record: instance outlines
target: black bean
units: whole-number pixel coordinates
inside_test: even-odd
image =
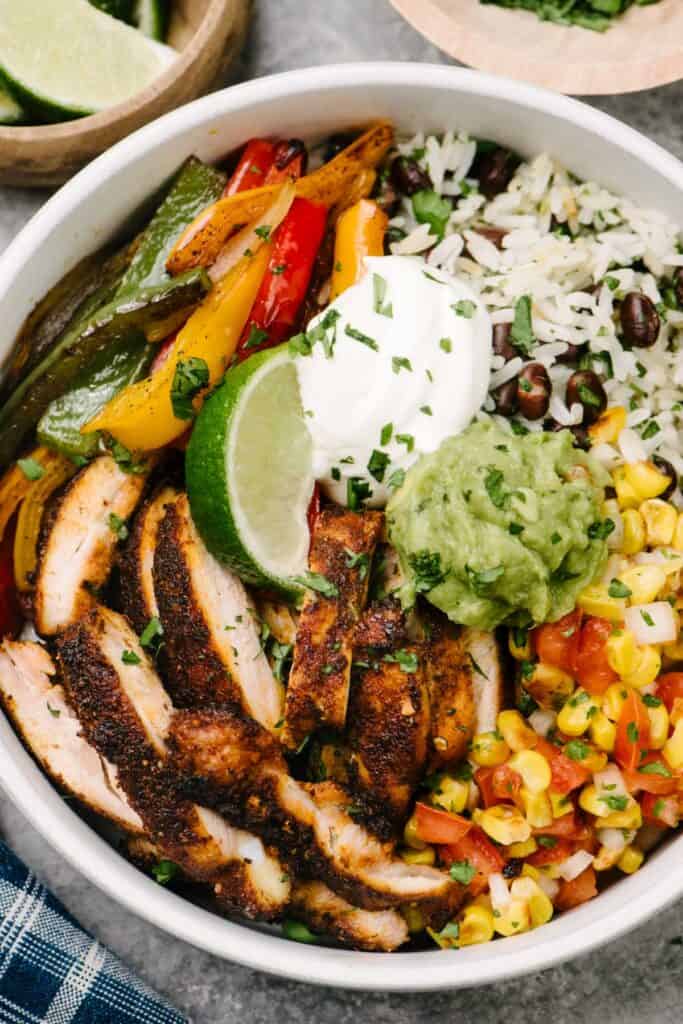
[[[551,382],[546,368],[540,363],[530,363],[525,366],[520,373],[518,378],[517,395],[520,412],[529,420],[541,419],[547,413],[552,387]]]
[[[587,343],[578,344],[567,343],[567,351],[556,356],[556,362],[563,364],[573,365],[578,364],[581,357],[585,352],[587,348]]]
[[[677,302],[679,307],[683,309],[683,268],[679,267],[674,273],[673,278],[673,286]]]
[[[385,173],[380,176],[374,191],[373,198],[379,207],[391,218],[397,211],[400,200],[400,196],[396,188],[389,175]]]
[[[591,443],[590,438],[586,430],[580,425],[567,426],[551,419],[544,422],[544,428],[549,431],[556,432],[567,430],[572,434],[574,445],[584,450],[589,450]],[[613,497],[616,492],[609,496]]]
[[[590,370],[579,370],[571,375],[567,383],[566,392],[566,403],[569,408],[576,403],[580,404],[583,410],[583,424],[587,426],[595,422],[607,406],[607,397],[601,381],[597,374]]]
[[[518,383],[517,378],[513,378],[493,391],[492,396],[494,400],[496,408],[496,412],[503,416],[510,417],[517,411],[519,405],[518,396]]]
[[[410,197],[419,191],[433,189],[433,184],[429,175],[414,159],[404,156],[397,156],[391,166],[391,180],[399,192]]]
[[[517,356],[517,353],[514,348],[509,339],[512,325],[509,323],[501,323],[493,326],[492,339],[492,345],[494,354],[503,357],[506,362]]]
[[[357,136],[350,133],[339,133],[330,136],[325,145],[323,152],[324,163],[330,161],[344,149],[352,143]]]
[[[510,858],[503,867],[502,872],[503,877],[507,879],[511,879],[519,877],[523,871],[524,861],[522,858]]]
[[[629,345],[641,348],[648,348],[655,344],[659,335],[660,325],[660,318],[655,306],[649,298],[642,293],[630,292],[622,300],[620,312],[620,319],[625,341]]]
[[[277,169],[281,171],[286,169],[293,160],[302,155],[303,157],[301,173],[305,174],[308,156],[305,144],[302,140],[294,138],[288,140],[284,140],[278,143],[275,150],[274,163]]]
[[[652,460],[655,465],[662,473],[670,478],[670,483],[664,492],[659,495],[661,499],[666,500],[674,494],[678,486],[678,477],[675,469],[669,461],[657,455],[653,455]]]
[[[472,167],[471,176],[478,180],[481,192],[490,199],[502,192],[506,189],[518,165],[519,159],[509,150],[501,146],[491,151],[477,156]]]

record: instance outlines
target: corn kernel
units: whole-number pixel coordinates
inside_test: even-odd
[[[657,706],[653,707],[648,706],[646,709],[650,723],[650,729],[649,748],[656,750],[662,749],[666,742],[668,737],[670,721],[669,714],[665,705],[662,703]]]
[[[524,687],[541,707],[555,711],[561,707],[574,690],[574,681],[570,675],[553,665],[547,665],[540,660],[534,665],[533,672],[524,679]]]
[[[658,498],[644,500],[639,509],[645,523],[648,545],[653,547],[671,544],[676,527],[678,515],[675,507],[668,502]]]
[[[422,850],[426,849],[428,844],[422,840],[419,836],[416,816],[413,814],[406,823],[403,835],[404,843],[409,847],[416,850]]]
[[[624,510],[637,507],[642,499],[626,475],[626,466],[618,466],[613,470],[612,477],[618,503],[621,509]]]
[[[612,597],[608,595],[607,587],[601,584],[592,584],[585,588],[579,595],[577,599],[577,604],[586,614],[603,618],[615,622],[623,621],[627,601],[623,598]]]
[[[637,829],[641,827],[642,823],[642,814],[640,806],[635,800],[631,800],[627,807],[624,811],[613,811],[601,819],[600,824],[600,828],[633,829]]]
[[[626,425],[626,409],[621,406],[613,406],[604,410],[595,423],[588,428],[589,435],[593,444],[605,443],[610,444],[615,444],[621,432]]]
[[[533,792],[525,787],[521,787],[520,796],[528,824],[533,828],[539,828],[546,827],[552,824],[553,818],[552,807],[549,798],[545,792]]]
[[[607,754],[603,751],[597,749],[591,744],[582,741],[580,745],[584,748],[580,752],[582,756],[577,759],[575,750],[571,752],[575,755],[573,759],[578,761],[582,767],[591,773],[600,772],[606,767],[608,760]],[[568,750],[565,746],[565,754]]]
[[[592,740],[599,748],[607,753],[611,753],[614,748],[616,740],[616,727],[614,723],[610,721],[603,711],[599,711],[591,718],[590,731],[590,735]]]
[[[679,635],[679,640],[675,643],[664,645],[662,648],[662,652],[663,660],[667,667],[683,661],[683,640]]]
[[[461,813],[467,805],[469,794],[469,785],[467,781],[457,779],[447,774],[439,776],[438,784],[431,792],[430,802],[433,806],[452,813]]]
[[[485,810],[474,810],[473,819],[494,841],[506,846],[520,842],[525,842],[531,837],[531,826],[517,808],[506,804],[499,804]]]
[[[657,648],[651,645],[644,645],[638,649],[638,660],[634,671],[624,676],[624,682],[633,687],[640,688],[650,685],[658,676],[661,669],[661,656]]]
[[[525,633],[525,642],[521,645],[516,642],[517,631],[513,629],[508,629],[508,645],[511,656],[518,661],[526,661],[531,660],[532,655],[531,646],[528,633]]]
[[[571,798],[567,795],[548,790],[548,797],[550,801],[553,818],[564,817],[571,809]]]
[[[670,723],[674,727],[683,716],[683,699],[677,696],[673,701],[670,713]]]
[[[425,922],[419,907],[412,904],[407,904],[401,907],[401,912],[406,922],[410,934],[416,934],[422,932],[425,927]]]
[[[497,766],[504,763],[510,755],[510,749],[498,732],[485,732],[476,734],[473,738],[470,749],[471,757],[477,764],[483,767]]]
[[[615,866],[623,851],[618,849],[612,849],[606,846],[602,845],[595,856],[592,865],[597,872],[609,870]]]
[[[576,737],[580,736],[588,730],[591,722],[591,716],[597,712],[599,705],[585,690],[578,688],[569,700],[564,705],[557,716],[557,725],[561,732],[569,736]]]
[[[676,723],[673,734],[667,740],[662,749],[663,756],[670,768],[676,770],[683,766],[683,718]]]
[[[532,928],[538,927],[550,921],[553,915],[553,904],[537,883],[529,877],[513,880],[510,890],[513,900],[518,898],[526,901],[530,915]]]
[[[679,551],[683,551],[683,511],[678,516],[676,525],[671,543],[674,548]]]
[[[630,590],[630,604],[635,605],[653,602],[657,597],[659,593],[665,586],[667,581],[666,574],[661,566],[654,564],[646,564],[635,566],[620,573],[619,578]]]
[[[417,850],[409,848],[403,848],[400,852],[401,859],[407,864],[416,865],[425,865],[430,866],[434,865],[436,858],[434,847],[428,846],[423,850]]]
[[[652,462],[636,462],[620,467],[624,472],[624,478],[630,487],[639,499],[639,503],[647,499],[659,497],[671,484],[671,478],[658,470]]]
[[[601,800],[595,785],[589,784],[583,788],[579,796],[579,804],[582,809],[595,816],[601,818],[607,818],[611,812],[605,802]]]
[[[484,943],[492,940],[494,933],[494,917],[492,911],[482,906],[472,903],[463,910],[458,919],[459,929],[458,946],[465,946]]]
[[[511,936],[529,930],[531,923],[528,905],[525,901],[512,899],[507,905],[494,916],[494,928],[497,933],[504,936]]]
[[[638,553],[644,549],[646,541],[646,535],[645,524],[640,513],[636,508],[623,510],[622,516],[624,531],[622,546],[622,552],[627,555],[633,555]]]
[[[513,751],[522,751],[534,747],[538,741],[538,735],[526,723],[519,711],[513,710],[504,710],[497,715],[497,729],[502,735],[509,748]]]
[[[536,880],[540,877],[540,873],[539,869],[527,863],[525,863],[522,868],[522,876],[532,878],[530,879]]]
[[[538,845],[536,841],[532,836],[524,842],[510,844],[508,848],[509,857],[522,859],[534,853],[538,849]]]
[[[525,787],[532,793],[541,793],[549,788],[551,780],[551,771],[550,766],[546,758],[536,751],[527,749],[519,751],[510,758],[508,766],[521,775]]]
[[[627,629],[622,629],[609,636],[606,642],[606,652],[609,665],[620,676],[626,675],[635,669],[637,662],[637,647],[633,633]]]
[[[614,683],[609,686],[603,696],[602,708],[605,714],[610,721],[615,723],[619,720],[625,702],[628,696],[628,689],[621,683]]]
[[[644,858],[644,853],[636,847],[630,845],[625,848],[617,862],[618,869],[627,874],[633,874],[639,869],[643,862]]]

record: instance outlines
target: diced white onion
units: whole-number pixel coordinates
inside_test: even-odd
[[[594,859],[592,855],[585,850],[579,850],[564,861],[558,865],[558,874],[567,881],[572,881],[591,865]]]
[[[510,902],[510,896],[506,882],[501,873],[494,873],[489,876],[489,889],[492,905],[494,909],[504,909]]]
[[[632,607],[626,610],[624,614],[625,625],[633,634],[637,644],[664,644],[676,642],[678,632],[678,618],[672,606],[667,601],[658,601]]]
[[[601,771],[594,773],[593,780],[599,794],[606,793],[612,794],[617,796],[622,795],[627,795],[628,791],[622,774],[618,767],[614,764],[609,764],[606,768]]]
[[[214,283],[219,281],[249,252],[255,254],[264,242],[264,234],[268,237],[282,221],[288,212],[296,196],[296,188],[289,181],[282,186],[274,201],[259,219],[244,228],[226,242],[209,271],[209,276]],[[265,226],[269,227],[269,232],[257,233]]]
[[[539,878],[536,880],[539,887],[552,902],[559,892],[560,887],[558,882],[542,872],[539,872]]]
[[[623,830],[612,828],[598,829],[597,834],[598,840],[608,849],[615,852],[621,852],[627,844]]]
[[[683,568],[683,554],[671,549],[659,548],[653,551],[644,551],[639,553],[634,556],[633,561],[637,564],[657,564],[661,566],[668,575],[677,572]]]
[[[618,446],[626,463],[633,463],[647,460],[647,452],[639,435],[633,430],[629,428],[625,428],[620,432],[618,440]]]
[[[546,737],[555,724],[557,716],[554,711],[539,708],[530,715],[528,720],[530,725],[538,735]]]

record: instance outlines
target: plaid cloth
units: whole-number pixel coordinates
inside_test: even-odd
[[[105,948],[81,928],[75,920],[8,848],[0,842],[0,1021],[10,1024],[163,1024],[183,1024],[184,1018],[136,977]]]

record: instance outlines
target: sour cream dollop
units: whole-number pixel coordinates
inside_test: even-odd
[[[310,354],[297,356],[296,365],[303,407],[313,444],[315,477],[334,500],[347,505],[350,478],[369,485],[373,493],[367,503],[376,506],[384,505],[408,468],[423,454],[436,450],[444,439],[465,429],[484,402],[489,384],[491,353],[491,321],[483,303],[467,284],[413,256],[367,257],[364,277],[334,300],[327,309],[308,325],[306,336],[313,343]]]

